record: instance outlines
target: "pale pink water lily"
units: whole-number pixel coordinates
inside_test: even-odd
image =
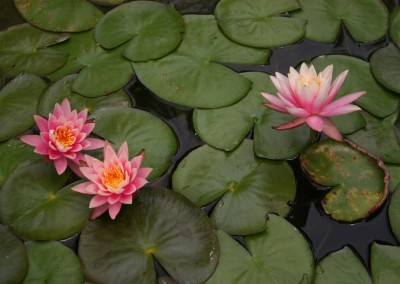
[[[144,150],[137,156],[130,160],[127,143],[123,143],[117,154],[111,145],[106,142],[104,148],[104,162],[90,156],[85,155],[87,166],[79,168],[83,174],[89,181],[72,187],[72,190],[82,193],[95,195],[90,202],[89,207],[93,209],[91,219],[95,219],[108,210],[110,217],[114,220],[121,208],[122,204],[131,204],[136,192],[148,182],[146,178],[152,172],[152,168],[142,168],[142,164],[144,159]]]
[[[333,65],[329,65],[321,72],[317,75],[315,68],[311,64],[310,68],[304,62],[298,73],[292,66],[287,77],[277,72],[275,76],[270,77],[278,92],[277,96],[266,93],[260,93],[268,102],[264,105],[276,111],[293,115],[296,118],[286,123],[276,127],[273,129],[283,130],[290,129],[307,123],[313,129],[320,132],[321,131],[333,139],[341,141],[343,140],[342,136],[337,128],[328,117],[338,116],[360,110],[358,106],[351,104],[367,92],[357,92],[346,95],[334,101],[333,100],[340,89],[347,75],[348,70],[344,71],[332,82],[332,77]]]
[[[70,104],[68,99],[64,99],[61,104],[56,103],[53,113],[50,113],[48,119],[35,115],[34,118],[40,131],[40,135],[26,135],[19,138],[24,142],[35,147],[34,152],[45,156],[47,160],[54,162],[58,174],[62,174],[66,169],[68,165],[74,170],[78,167],[80,162],[84,157],[81,151],[97,149],[103,147],[105,141],[95,138],[88,138],[88,136],[94,128],[95,124],[87,121],[87,108],[78,113],[77,110],[71,110]]]

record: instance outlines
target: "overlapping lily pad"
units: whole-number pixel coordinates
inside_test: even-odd
[[[289,17],[287,13],[300,9],[299,1],[295,0],[221,0],[216,7],[215,13],[218,23],[225,35],[234,41],[246,45],[256,47],[265,47],[282,46],[294,43],[302,38],[306,31],[305,27],[306,21],[302,19]]]
[[[0,212],[3,222],[14,232],[21,237],[28,238],[34,240],[57,240],[67,238],[80,231],[83,225],[88,219],[90,211],[88,206],[89,202],[88,196],[72,191],[71,188],[75,183],[62,187],[66,184],[70,174],[66,173],[60,176],[57,175],[53,164],[42,161],[37,161],[23,167],[18,167],[8,178],[3,184],[0,202]]]
[[[186,106],[202,108],[214,108],[226,106],[236,102],[246,95],[251,86],[251,82],[230,69],[218,63],[247,64],[264,64],[269,54],[267,50],[251,48],[239,45],[227,39],[219,30],[214,16],[184,15],[185,25],[185,33],[183,41],[176,51],[163,58],[146,62],[133,64],[136,73],[140,81],[155,94],[165,100]]]
[[[389,219],[392,230],[399,241],[400,239],[400,189],[399,191],[400,186],[397,186],[397,187],[392,194],[388,211]]]
[[[400,256],[400,247],[396,246],[381,245],[376,243],[373,243],[371,249],[371,268],[373,283],[375,284],[379,284],[396,283],[400,282],[400,274],[399,270]]]
[[[175,49],[181,43],[184,30],[184,25],[182,16],[172,7],[159,3],[148,1],[135,1],[120,6],[107,13],[99,22],[95,30],[95,37],[97,42],[107,49],[111,49],[124,44],[123,51],[124,56],[133,61],[144,61],[161,58]]]
[[[116,145],[117,150],[126,140],[128,143],[129,151],[131,158],[139,153],[143,148],[145,151],[145,156],[143,166],[154,168],[149,177],[150,180],[162,175],[169,167],[171,158],[177,151],[177,141],[175,135],[169,126],[161,120],[149,113],[138,109],[134,109],[117,107],[117,108],[102,109],[95,112],[92,117],[95,118],[96,125],[93,133],[110,142]]]
[[[87,224],[82,231],[79,244],[79,254],[88,281],[110,283],[156,283],[156,275],[153,262],[154,256],[171,276],[180,283],[203,283],[214,272],[219,256],[219,251],[217,238],[209,220],[203,212],[184,197],[170,190],[162,188],[144,188],[139,191],[132,205],[124,206],[114,222],[104,215],[98,219]]]
[[[43,242],[38,242],[30,241],[26,245],[29,261],[29,269],[23,283],[45,283],[74,284],[79,284],[84,283],[84,277],[80,265],[79,260],[71,249],[55,241]]]
[[[36,112],[36,107],[40,96],[48,85],[40,78],[34,75],[28,74],[21,74],[6,85],[0,92],[0,123],[1,127],[0,136],[0,141],[4,141],[14,137],[24,132],[34,125],[34,120],[33,116]]]
[[[69,36],[64,34],[49,33],[38,29],[28,24],[23,24],[14,26],[0,32],[0,68],[6,77],[14,77],[22,72],[26,72],[42,76],[46,75],[53,72],[58,69],[66,63],[68,56],[67,52],[55,50],[49,46],[68,40]]]
[[[400,7],[398,7],[392,12],[391,16],[390,25],[390,35],[393,40],[398,43],[399,46],[400,42]]]
[[[217,231],[221,252],[219,263],[215,272],[207,282],[207,284],[232,283],[275,283],[273,284],[288,283],[312,283],[314,267],[313,258],[311,251],[307,242],[299,231],[292,225],[284,219],[278,216],[270,215],[266,231],[258,234],[245,237],[249,252],[227,234],[221,230]]]
[[[218,229],[221,229],[231,234],[240,235],[252,234],[264,231],[266,224],[266,214],[272,212],[285,216],[291,208],[286,204],[295,198],[295,182],[293,173],[289,165],[285,162],[272,161],[258,158],[253,154],[253,144],[251,140],[245,140],[235,151],[228,153],[205,145],[193,151],[180,162],[172,177],[173,189],[187,197],[198,206],[204,206],[215,200],[219,199],[212,212],[211,219]]]
[[[294,13],[294,16],[307,21],[307,25],[306,38],[316,41],[329,42],[333,42],[336,40],[342,24],[342,22],[355,41],[364,42],[368,42],[375,41],[385,36],[388,26],[388,11],[385,5],[382,1],[374,0],[352,1],[334,0],[299,0],[302,10]]]
[[[395,92],[400,93],[400,52],[399,48],[392,44],[389,45],[383,48],[376,51],[372,56],[370,60],[371,70],[375,78],[383,85],[387,88]]]
[[[14,0],[15,5],[16,7],[23,17],[33,25],[45,30],[60,32],[78,32],[88,30],[94,27],[99,19],[102,15],[102,12],[85,0],[45,0],[47,1],[39,0]]]
[[[365,218],[378,209],[383,203],[388,193],[389,181],[389,176],[381,161],[371,156],[366,152],[361,152],[361,149],[357,149],[347,143],[338,142],[333,140],[326,140],[311,145],[300,155],[301,167],[313,181],[325,186],[332,186],[333,188],[327,193],[322,201],[322,205],[326,213],[336,220],[351,222]]]

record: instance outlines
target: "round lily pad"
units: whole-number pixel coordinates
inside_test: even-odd
[[[307,21],[306,32],[306,38],[316,41],[327,42],[332,42],[336,41],[342,22],[355,41],[362,42],[368,42],[375,41],[385,36],[388,26],[388,11],[385,5],[382,1],[376,0],[350,1],[342,0],[300,0],[301,11],[295,12],[294,16]]]
[[[224,34],[232,40],[241,44],[256,47],[265,47],[282,46],[294,43],[301,39],[305,33],[305,27],[306,21],[302,19],[289,17],[287,13],[301,8],[297,0],[221,0],[216,7],[215,13],[218,23]]]
[[[184,197],[170,190],[162,188],[153,188],[147,187],[139,191],[132,205],[123,206],[115,221],[103,216],[94,221],[88,222],[81,234],[79,245],[79,255],[84,268],[86,277],[89,282],[116,283],[156,283],[156,275],[153,262],[153,256],[178,283],[203,283],[214,272],[219,256],[219,251],[217,238],[209,220],[203,212]]]
[[[390,24],[390,35],[393,40],[399,44],[400,44],[400,6],[399,6],[395,8],[391,15]]]
[[[344,248],[338,251],[331,253],[319,262],[316,268],[315,277],[315,284],[335,284],[339,283],[344,284],[372,284],[372,281],[367,271],[359,259],[354,253],[351,248],[345,246]]]
[[[145,61],[160,58],[166,55],[172,51],[180,44],[184,30],[184,25],[182,16],[172,7],[160,3],[148,1],[136,1],[121,5],[106,14],[99,22],[95,30],[95,37],[97,42],[107,49],[111,49],[126,43],[123,49],[123,55],[133,61]]]
[[[222,229],[228,233],[236,235],[254,234],[265,230],[267,213],[272,212],[284,216],[289,212],[290,208],[287,203],[294,199],[296,187],[293,173],[289,165],[282,161],[273,161],[257,158],[253,152],[253,144],[251,140],[244,140],[237,149],[229,153],[205,145],[193,151],[180,162],[172,177],[173,189],[187,197],[198,206],[204,206],[215,200],[219,199],[211,214],[211,219],[218,229]]]
[[[267,230],[261,233],[244,237],[249,250],[249,252],[222,230],[218,230],[217,234],[220,245],[220,259],[216,270],[206,284],[233,283],[271,283],[275,284],[288,283],[298,283],[305,279],[312,281],[314,266],[313,256],[308,243],[297,229],[283,218],[271,214],[267,223]]]
[[[376,81],[371,72],[369,63],[363,60],[354,57],[341,55],[330,55],[326,56],[320,57],[312,60],[312,64],[316,67],[317,70],[321,70],[330,64],[334,64],[333,76],[337,77],[339,73],[345,70],[350,70],[343,85],[337,96],[340,97],[346,94],[362,91],[366,91],[367,94],[358,99],[355,103],[372,114],[379,117],[385,117],[393,113],[397,110],[397,106],[400,100],[399,96],[383,87]]]
[[[30,241],[26,245],[29,261],[29,270],[23,283],[48,283],[71,284],[79,284],[84,283],[84,277],[80,265],[79,260],[71,249],[55,241],[40,242]]]
[[[373,283],[375,284],[400,283],[400,274],[399,270],[400,258],[400,247],[396,246],[381,245],[373,242],[371,249],[371,268]]]
[[[0,283],[21,283],[25,276],[28,270],[28,259],[25,247],[21,241],[15,236],[4,226],[0,224]]]
[[[218,63],[247,64],[262,64],[266,62],[269,52],[265,50],[242,46],[227,39],[218,28],[215,17],[211,15],[184,15],[185,25],[185,33],[183,41],[176,51],[158,60],[151,60],[147,62],[133,63],[133,67],[140,81],[156,95],[168,101],[186,106],[204,108],[214,108],[226,106],[236,102],[246,95],[251,87],[251,82],[230,69]]]
[[[61,103],[66,97],[70,102],[72,110],[73,109],[81,110],[87,108],[90,114],[100,108],[119,107],[117,106],[125,107],[132,107],[132,101],[123,89],[121,89],[115,93],[100,97],[90,98],[82,96],[72,91],[72,86],[78,75],[75,74],[67,76],[51,85],[40,98],[38,109],[38,113],[43,116],[46,117],[52,112],[56,103]]]
[[[0,202],[0,214],[5,225],[9,226],[11,230],[21,237],[36,240],[58,240],[67,238],[80,231],[80,230],[88,218],[90,213],[88,196],[72,191],[71,188],[75,183],[63,187],[67,182],[69,175],[68,173],[58,176],[53,164],[45,162],[41,160],[29,164],[23,167],[18,167],[8,178],[3,184]]]
[[[33,25],[42,29],[57,32],[75,32],[84,31],[93,28],[102,15],[102,12],[85,0],[45,0],[47,1],[39,0],[30,0],[28,1],[14,0],[14,4],[23,17]]]
[[[35,124],[33,116],[36,112],[36,107],[40,96],[48,85],[40,78],[34,75],[28,74],[21,74],[8,83],[0,92],[0,123],[1,127],[0,136],[0,141],[8,140],[24,132]]]
[[[333,188],[327,193],[322,201],[322,205],[326,213],[336,220],[351,222],[365,218],[378,209],[383,203],[388,193],[389,175],[382,162],[362,149],[350,144],[331,140],[326,140],[310,145],[300,156],[301,167],[308,175],[312,181],[325,186],[332,186]]]
[[[171,157],[177,152],[177,141],[174,133],[168,125],[158,118],[151,114],[138,109],[115,107],[117,108],[102,109],[94,112],[92,116],[95,120],[96,124],[93,133],[114,144],[118,149],[127,140],[130,156],[131,157],[138,155],[141,150],[145,149],[145,154],[143,166],[153,168],[152,172],[149,176],[150,181],[164,173],[169,168],[171,161]]]
[[[0,32],[0,68],[6,77],[14,77],[22,72],[26,72],[42,76],[49,74],[58,69],[66,63],[68,56],[68,52],[58,51],[49,47],[53,45],[68,39],[69,35],[61,34],[51,33],[40,30],[28,24],[23,24],[11,27]]]
[[[390,224],[391,227],[393,232],[399,241],[400,239],[400,192],[399,187],[398,185],[392,194],[390,201],[388,212]]]

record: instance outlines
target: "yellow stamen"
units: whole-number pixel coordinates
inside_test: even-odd
[[[305,76],[301,76],[299,81],[301,86],[308,86],[312,84],[312,82],[318,83],[317,84],[320,88],[321,83],[320,79],[317,77],[313,77],[310,79],[309,79]]]
[[[119,185],[125,178],[124,174],[121,169],[117,166],[113,166],[115,167],[108,168],[104,170],[104,181],[105,185],[114,189],[117,189]]]
[[[59,126],[55,132],[54,135],[57,142],[65,147],[69,147],[70,146],[75,142],[75,137],[72,133],[71,129],[69,129],[63,126]]]

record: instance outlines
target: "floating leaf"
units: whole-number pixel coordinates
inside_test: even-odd
[[[306,33],[306,38],[316,41],[327,42],[332,42],[336,41],[339,32],[343,23],[346,28],[354,39],[360,42],[368,42],[375,41],[385,36],[388,26],[388,11],[385,5],[382,1],[375,0],[355,1],[331,0],[300,0],[301,7],[301,11],[295,12],[294,17],[307,20]]]
[[[230,69],[216,62],[239,64],[260,64],[265,63],[269,51],[242,46],[228,40],[219,30],[214,16],[186,15],[184,18],[186,27],[183,41],[176,51],[165,57],[158,60],[151,60],[147,62],[133,64],[135,70],[140,81],[155,94],[165,100],[186,106],[204,108],[214,108],[226,106],[236,102],[246,95],[251,86],[251,82]]]
[[[0,92],[0,123],[1,127],[0,136],[0,141],[8,140],[24,132],[35,124],[33,116],[36,112],[36,107],[40,96],[47,86],[45,82],[40,78],[34,75],[28,74],[21,74],[6,85]]]
[[[149,177],[150,180],[162,175],[169,167],[171,158],[177,151],[177,141],[175,135],[169,126],[158,118],[147,112],[137,109],[123,108],[119,107],[117,108],[102,109],[97,111],[92,115],[95,119],[96,125],[93,133],[114,144],[119,148],[126,140],[128,143],[129,151],[132,157],[137,155],[143,148],[145,151],[145,156],[143,166],[154,168]]]
[[[232,40],[241,44],[256,47],[263,47],[284,46],[298,41],[305,35],[305,27],[306,21],[302,19],[288,17],[287,12],[298,10],[300,6],[297,0],[221,0],[216,7],[215,13],[218,23],[224,34]]]
[[[16,9],[13,0],[4,0],[0,1],[0,30],[19,24],[24,23],[25,21]]]
[[[399,187],[398,185],[392,194],[390,201],[388,212],[390,225],[392,229],[393,232],[398,240],[400,240],[400,192]]]
[[[271,214],[267,223],[267,230],[258,234],[245,237],[249,252],[227,234],[221,230],[216,231],[220,245],[220,259],[216,270],[206,284],[232,283],[271,283],[275,284],[288,283],[299,283],[303,279],[307,278],[311,280],[313,276],[314,266],[313,257],[308,243],[297,229],[283,218]]]
[[[383,203],[388,193],[388,186],[389,178],[388,173],[383,166],[382,162],[373,157],[367,152],[353,145],[332,140],[324,140],[324,141],[310,145],[300,156],[301,167],[309,176],[313,181],[322,185],[334,187],[327,193],[322,201],[322,205],[326,213],[336,220],[351,222],[365,218],[378,209]]]
[[[37,161],[26,166],[17,168],[8,178],[3,184],[0,202],[0,213],[2,217],[2,221],[14,232],[20,237],[27,238],[34,240],[57,240],[64,239],[71,236],[79,231],[87,220],[90,214],[88,197],[79,193],[70,190],[76,183],[63,187],[66,183],[69,175],[66,173],[58,177],[53,165],[54,164]]]
[[[316,268],[315,279],[315,284],[334,284],[338,283],[345,284],[372,284],[372,281],[367,271],[356,255],[354,253],[349,247],[345,246],[344,248],[338,251],[331,253],[323,259],[320,262]]]
[[[22,72],[26,72],[41,76],[51,73],[63,66],[68,58],[68,53],[56,50],[48,47],[68,39],[68,35],[45,32],[33,27],[28,24],[23,24],[14,26],[0,32],[0,68],[6,77],[14,77]]]
[[[123,55],[133,61],[145,61],[160,58],[166,55],[172,51],[180,44],[184,30],[184,25],[182,16],[172,7],[159,3],[147,1],[139,1],[124,4],[107,13],[99,22],[95,30],[95,37],[97,42],[107,49],[111,49],[126,43],[123,49]]]
[[[102,15],[102,12],[85,0],[45,0],[47,1],[39,0],[14,0],[15,5],[16,7],[23,17],[33,25],[45,30],[60,32],[78,32],[88,30],[94,27],[99,19]]]
[[[98,219],[87,223],[82,232],[79,244],[79,254],[88,281],[93,282],[116,283],[156,283],[156,276],[152,256],[154,256],[170,275],[180,283],[202,283],[214,272],[219,256],[218,242],[208,217],[185,198],[173,191],[162,188],[144,188],[139,191],[132,205],[123,206],[121,211],[115,221],[104,215]]]
[[[84,277],[80,265],[79,260],[71,249],[55,241],[43,242],[39,242],[29,241],[26,245],[29,261],[29,270],[23,283],[42,283],[73,284],[79,284],[84,283]]]
[[[373,242],[371,249],[371,268],[373,283],[376,284],[400,283],[400,274],[399,270],[400,260],[400,247],[389,246],[387,245],[381,245]]]
[[[6,227],[0,224],[0,283],[21,283],[25,276],[28,270],[28,259],[25,247],[21,241],[17,237],[10,233]]]
[[[393,191],[400,183],[400,165],[398,164],[391,164],[385,163],[385,165],[389,171],[390,172],[390,176],[389,189]]]
[[[391,15],[390,26],[390,35],[393,40],[399,44],[400,44],[400,7],[396,7],[392,13]]]
[[[289,212],[290,208],[287,203],[295,198],[295,182],[293,173],[289,165],[285,162],[272,161],[255,157],[253,153],[253,144],[251,140],[245,140],[235,151],[228,153],[205,145],[193,151],[181,161],[173,175],[172,180],[174,190],[184,195],[198,206],[203,206],[219,198],[217,203],[211,215],[211,219],[218,229],[222,229],[228,233],[237,235],[258,233],[265,230],[267,213],[272,212],[284,216]]]

